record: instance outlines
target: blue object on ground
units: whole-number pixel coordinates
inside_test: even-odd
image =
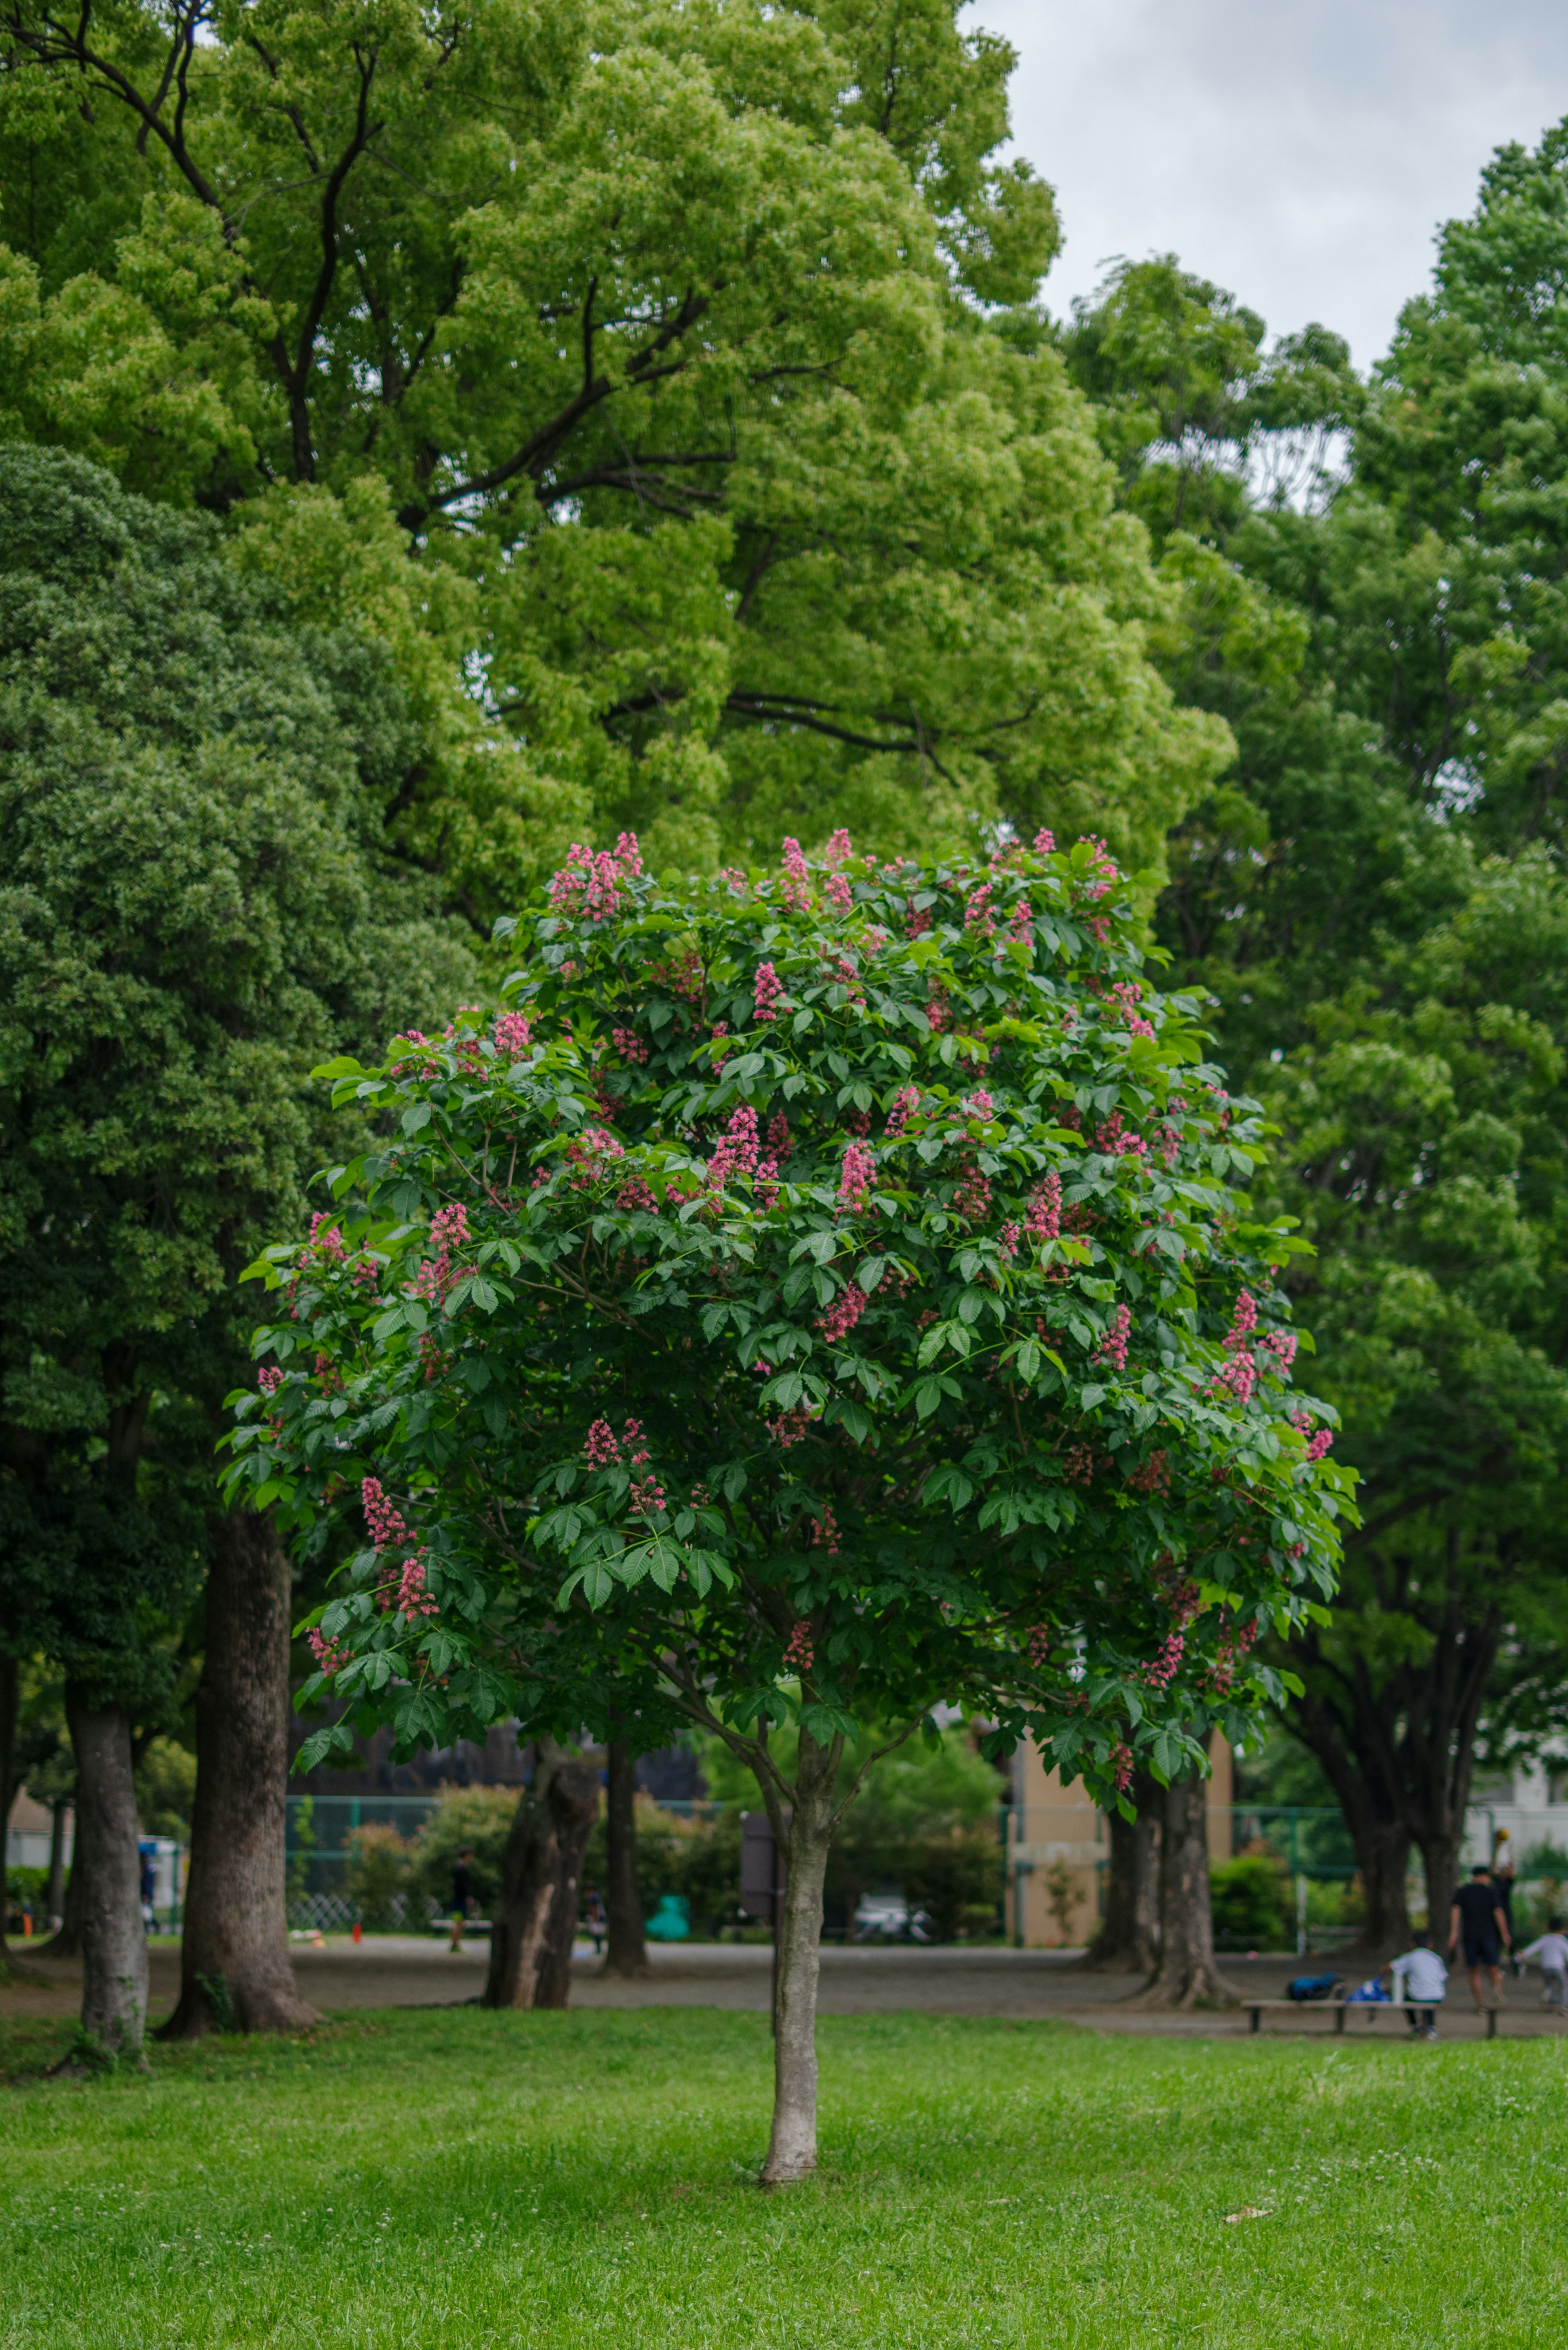
[[[1314,1976],[1295,1978],[1287,1987],[1287,1996],[1299,2003],[1328,1998],[1337,1985],[1338,1978],[1331,1973]]]
[[[1373,1978],[1347,1994],[1345,2003],[1390,2003],[1392,1994],[1383,1987],[1379,1979]]]
[[[645,1922],[645,1932],[651,1939],[667,1941],[687,1939],[691,1933],[690,1907],[686,1898],[676,1894],[667,1894],[661,1898],[655,1916]]]

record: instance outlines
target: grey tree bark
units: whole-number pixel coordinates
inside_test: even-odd
[[[1160,1949],[1157,1971],[1136,2003],[1151,2007],[1180,2008],[1234,2005],[1240,1994],[1220,1976],[1214,1960],[1206,1824],[1207,1776],[1199,1770],[1172,1783],[1166,1792],[1162,1825],[1160,1886]]]
[[[64,1854],[65,1819],[69,1804],[65,1797],[57,1797],[51,1804],[51,1829],[47,1901],[47,1913],[55,1932],[54,1921],[59,1920],[62,1928],[64,1921],[65,1880]]]
[[[514,1813],[504,1857],[501,1891],[494,1908],[486,1987],[481,2002],[487,2007],[566,2007],[569,2001],[570,1964],[584,1852],[597,1810],[599,1789],[597,1770],[570,1755],[552,1738],[537,1742],[535,1772]]]
[[[72,1884],[79,1887],[83,1986],[80,2021],[84,2032],[109,2054],[139,2054],[144,2035],[148,1989],[148,1959],[140,1909],[137,1813],[132,1781],[131,1724],[123,1707],[91,1708],[76,1684],[67,1684],[66,1709],[77,1763],[78,1783]]]
[[[818,2070],[815,2037],[825,1874],[835,1823],[835,1787],[840,1746],[821,1746],[803,1729],[800,1735],[793,1814],[786,1835],[777,1800],[764,1789],[774,1834],[786,1852],[787,1882],[779,1935],[778,1992],[774,2048],[775,2094],[770,2143],[760,2182],[766,2188],[794,2183],[814,2172],[817,2159],[816,2124]]]
[[[1158,1946],[1158,1844],[1162,1792],[1148,1773],[1138,1773],[1128,1792],[1137,1815],[1130,1824],[1114,1810],[1109,1815],[1110,1861],[1106,1875],[1106,1915],[1082,1964],[1090,1970],[1130,1972],[1148,1977],[1157,1967]]]
[[[198,2037],[217,2027],[248,2033],[291,2033],[319,2023],[322,2016],[297,1992],[288,1951],[286,1899],[289,1567],[269,1519],[238,1509],[210,1521],[204,1662],[195,1698],[197,1770],[179,2001],[159,2038]]]
[[[639,1880],[635,1796],[635,1759],[628,1738],[612,1738],[607,1750],[607,1878],[605,1898],[607,1931],[605,1973],[635,1979],[648,1972],[643,1913]]]

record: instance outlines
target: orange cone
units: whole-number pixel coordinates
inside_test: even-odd
[[[362,1928],[359,1919],[355,1919],[352,1929],[352,1940],[358,1946],[362,1940]]]

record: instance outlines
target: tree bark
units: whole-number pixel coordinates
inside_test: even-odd
[[[8,1833],[10,1812],[16,1794],[15,1759],[19,1699],[19,1665],[16,1657],[0,1650],[0,1838]]]
[[[768,1807],[775,1838],[784,1845],[787,1877],[778,1949],[778,1991],[775,2022],[775,2097],[769,2147],[760,2181],[765,2188],[794,2183],[816,2168],[817,2062],[815,2035],[826,1867],[834,1830],[834,1794],[842,1742],[822,1747],[803,1729],[800,1733],[794,1801],[787,1835],[783,1832],[783,1813],[770,1794]]]
[[[158,2034],[168,2039],[198,2037],[215,2028],[247,2033],[300,2031],[323,2020],[297,1992],[288,1951],[286,1908],[286,1814],[288,1682],[288,1566],[269,1519],[239,1509],[210,1521],[204,1660],[195,1698],[197,1774],[178,2006]]]
[[[1158,1964],[1158,1885],[1157,1847],[1161,1791],[1148,1773],[1137,1773],[1129,1792],[1137,1817],[1129,1824],[1117,1811],[1109,1814],[1110,1861],[1107,1872],[1106,1914],[1081,1965],[1092,1970],[1152,1974]]]
[[[66,1797],[55,1798],[51,1805],[50,1855],[46,1905],[46,1913],[50,1923],[51,1932],[58,1931],[64,1921],[65,1879],[64,1856],[65,1815],[69,1805]]]
[[[1355,1946],[1376,1955],[1396,1954],[1410,1948],[1411,1935],[1407,1893],[1410,1835],[1402,1823],[1375,1823],[1354,1838],[1365,1897],[1366,1921]]]
[[[592,1766],[571,1757],[551,1738],[537,1742],[535,1772],[514,1813],[504,1858],[501,1892],[494,1908],[487,1981],[482,2002],[486,2007],[566,2007],[569,1998],[570,1965],[583,1854],[597,1814],[599,1780]]]
[[[629,1738],[612,1738],[607,1750],[607,1877],[605,1898],[607,1931],[605,1974],[633,1978],[647,1974],[648,1967],[638,1866],[634,1762]]]
[[[1166,1792],[1162,1829],[1160,1923],[1161,1943],[1158,1971],[1137,2002],[1147,2007],[1179,2008],[1234,2005],[1240,1994],[1220,1975],[1214,1960],[1206,1823],[1207,1775],[1199,1769],[1171,1783]]]
[[[1435,1948],[1446,1950],[1452,1906],[1460,1874],[1459,1858],[1463,1835],[1451,1833],[1425,1838],[1420,1846],[1427,1892],[1428,1929]]]
[[[79,1884],[83,1981],[81,2024],[83,2032],[109,2055],[140,2053],[144,2034],[148,1986],[148,1959],[140,1908],[137,1812],[132,1781],[131,1725],[124,1707],[90,1708],[76,1685],[67,1684],[66,1708],[77,1764],[76,1836],[71,1883]]]
[[[61,1910],[61,1927],[33,1954],[40,1958],[61,1959],[80,1957],[82,1950],[82,1896],[86,1879],[82,1858],[80,1812],[78,1805],[74,1835],[72,1865],[65,1882]]]

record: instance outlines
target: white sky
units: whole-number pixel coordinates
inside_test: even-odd
[[[1386,349],[1401,304],[1428,283],[1437,224],[1473,208],[1479,172],[1495,146],[1513,139],[1533,147],[1543,129],[1568,113],[1568,6],[1561,0],[975,0],[964,20],[1006,35],[1021,56],[1012,94],[1016,145],[1056,189],[1066,242],[1044,290],[1054,311],[1095,287],[1105,258],[1169,251],[1259,310],[1275,333],[1318,320],[1345,336],[1363,368]]]

